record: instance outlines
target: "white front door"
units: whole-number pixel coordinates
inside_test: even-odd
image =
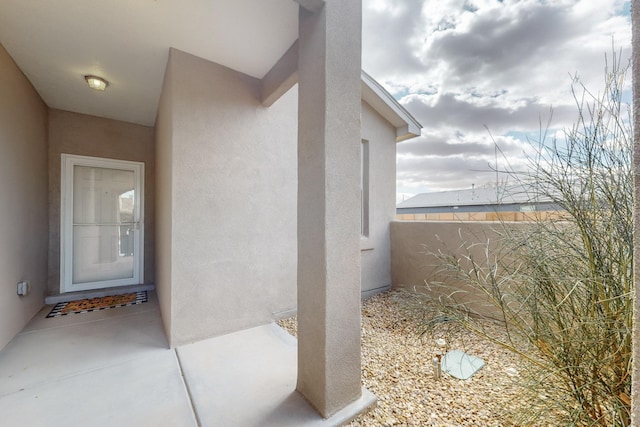
[[[62,154],[61,218],[61,292],[68,292],[138,284],[143,283],[143,190],[144,163]]]

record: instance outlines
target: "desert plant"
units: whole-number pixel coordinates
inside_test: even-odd
[[[578,116],[576,125],[564,131],[564,137],[548,137],[544,129],[529,158],[529,172],[506,170],[511,181],[518,180],[534,199],[543,196],[561,207],[563,213],[554,217],[536,217],[524,228],[505,223],[494,228],[500,244],[479,238],[474,242],[467,240],[454,250],[444,248],[428,250],[441,261],[441,271],[473,288],[482,301],[494,306],[493,317],[503,322],[506,334],[493,334],[482,326],[487,313],[478,313],[451,285],[426,280],[426,286],[438,295],[443,314],[458,320],[462,325],[519,354],[536,375],[523,382],[531,385],[531,410],[519,423],[534,423],[539,411],[553,411],[568,425],[592,425],[625,426],[630,424],[633,270],[633,224],[632,125],[630,109],[622,100],[624,83],[629,67],[621,63],[621,55],[615,55],[605,69],[605,84],[603,93],[592,93],[575,78],[572,85]],[[478,245],[483,246],[482,256],[478,256]]]

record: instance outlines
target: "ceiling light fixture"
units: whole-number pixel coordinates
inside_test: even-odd
[[[106,80],[100,77],[92,75],[85,75],[84,77],[86,81],[90,88],[101,91],[104,91],[109,84],[110,83]]]

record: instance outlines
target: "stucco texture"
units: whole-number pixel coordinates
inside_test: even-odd
[[[396,167],[396,148],[395,137],[396,129],[367,104],[362,102],[362,139],[369,143],[369,233],[367,237],[361,239],[362,257],[361,265],[362,275],[361,279],[362,293],[364,297],[389,289],[392,283],[391,276],[390,243],[390,223],[395,219]]]
[[[143,162],[145,166],[144,234],[144,283],[154,282],[155,162],[154,129],[150,127],[76,113],[52,109],[49,112],[49,155],[48,159],[49,179],[49,228],[50,232],[49,245],[49,263],[48,294],[53,295],[60,293],[60,229],[61,153],[72,154],[113,159]]]
[[[48,208],[47,203],[47,107],[5,50],[0,46],[0,177],[0,255],[0,350],[14,336],[43,305],[47,279]],[[16,294],[17,282],[25,280],[31,285],[28,296],[20,297]]]
[[[156,210],[157,214],[155,234],[156,238],[156,245],[155,249],[156,259],[155,268],[156,290],[162,316],[163,325],[168,339],[170,338],[172,328],[171,323],[173,314],[172,309],[172,216],[173,196],[172,173],[172,101],[173,61],[169,59],[165,72],[164,81],[157,114],[155,140],[157,172],[156,177],[156,186],[158,194],[156,198]]]
[[[361,32],[361,1],[326,0],[322,8],[313,14],[301,12],[299,23],[299,86],[298,181],[298,375],[296,388],[324,417],[328,417],[361,395],[360,373],[360,307],[361,289],[360,214],[361,86],[360,40]]]
[[[226,68],[172,48],[167,66],[156,126],[157,186],[156,281],[165,327],[173,345],[265,323],[296,309],[297,229],[297,87],[293,88],[272,106],[267,109],[259,104],[259,81]],[[362,106],[362,137],[370,143],[370,232],[362,251],[362,291],[364,295],[386,289],[391,286],[389,224],[395,214],[395,129],[363,101]],[[349,168],[357,174],[359,162]]]
[[[470,255],[481,265],[486,258],[484,246],[488,242],[491,251],[497,251],[500,245],[501,237],[499,233],[502,223],[445,221],[396,221],[391,223],[391,259],[393,288],[416,288],[422,292],[426,292],[436,298],[442,295],[449,295],[454,288],[457,292],[456,300],[470,309],[485,316],[499,318],[500,313],[484,294],[462,280],[457,279],[453,273],[443,270],[441,261],[433,254],[441,251],[446,254],[456,254],[461,257]],[[527,227],[527,223],[512,223],[508,226],[515,230]],[[443,283],[446,287],[432,286],[428,289],[424,287],[425,281],[432,283]],[[468,253],[465,248],[470,248]]]
[[[268,109],[259,102],[261,81],[180,51],[171,49],[158,120],[158,168],[159,172],[158,208],[163,210],[157,231],[159,272],[157,284],[163,315],[171,347],[272,321],[275,313],[293,309],[295,305],[296,251],[296,114],[296,91],[291,91]]]

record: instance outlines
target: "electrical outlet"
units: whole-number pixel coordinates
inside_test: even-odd
[[[24,281],[20,281],[22,282],[18,282],[17,287],[17,295],[22,296],[28,295],[27,294],[29,289],[28,282]]]

